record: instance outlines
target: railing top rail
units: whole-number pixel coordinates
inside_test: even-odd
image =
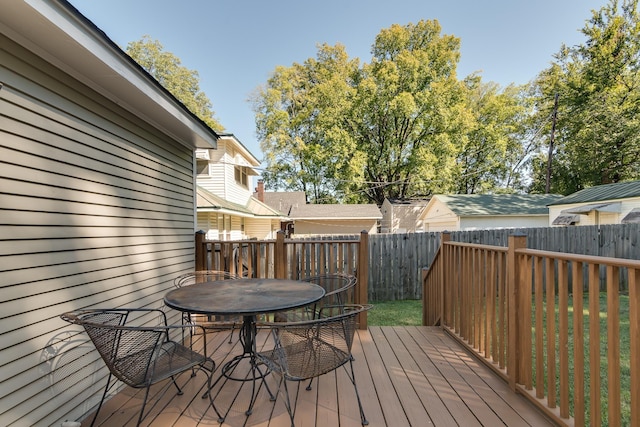
[[[322,243],[357,244],[361,241],[358,239],[291,239],[284,239],[285,243],[292,244],[299,244],[306,243],[310,244],[317,243]],[[232,244],[236,243],[249,244],[255,244],[274,243],[277,241],[273,239],[258,240],[252,239],[254,240],[223,240],[225,241],[217,240],[203,240],[203,243],[211,243]]]
[[[469,247],[474,248],[494,251],[499,252],[507,252],[509,248],[501,246],[485,245],[481,244],[469,243],[453,241],[442,242],[445,245],[463,247]]]
[[[536,249],[523,248],[516,250],[516,253],[540,257],[560,259],[561,260],[568,261],[585,262],[593,264],[608,265],[620,267],[624,267],[636,269],[640,269],[640,260],[636,260],[589,255],[573,254],[569,253],[545,251]]]

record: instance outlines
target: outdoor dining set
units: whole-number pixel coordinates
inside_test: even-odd
[[[245,278],[219,271],[197,271],[174,278],[175,289],[165,293],[163,309],[141,308],[125,308],[87,309],[61,314],[64,320],[83,327],[109,370],[109,377],[91,424],[95,423],[103,403],[114,385],[122,384],[146,390],[138,416],[138,426],[149,412],[145,411],[151,385],[167,380],[167,388],[173,383],[179,395],[183,393],[176,376],[184,372],[204,372],[207,379],[206,391],[201,398],[208,399],[220,423],[224,422],[231,408],[220,408],[215,399],[230,383],[250,384],[251,394],[244,415],[250,416],[263,387],[270,400],[277,400],[281,395],[293,427],[300,383],[305,381],[307,390],[312,389],[314,378],[333,371],[342,366],[354,387],[362,425],[368,425],[356,385],[351,350],[359,314],[372,306],[347,303],[357,281],[353,275],[329,274],[292,280],[286,279]],[[242,351],[218,367],[207,347],[207,333],[228,333],[228,343],[237,342]],[[269,344],[257,346],[256,341],[258,331],[265,329],[270,335]],[[170,325],[167,319],[172,317],[171,309],[181,313],[179,324]],[[278,380],[276,389],[266,381],[272,375]],[[193,346],[197,336],[199,346]]]

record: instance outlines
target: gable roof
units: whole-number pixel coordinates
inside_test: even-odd
[[[60,0],[53,2],[12,2],[11,7],[3,7],[0,16],[0,28],[3,35],[15,41],[102,95],[182,144],[192,148],[215,148],[218,135],[128,55],[101,30],[66,0]]]
[[[561,198],[561,195],[553,194],[531,194],[527,195],[517,194],[495,194],[491,195],[469,194],[460,194],[458,195],[437,195],[433,197],[432,201],[437,199],[448,206],[456,215],[461,216],[516,215],[548,215],[548,210],[547,205]]]
[[[579,203],[585,203],[621,199],[636,197],[640,197],[640,180],[638,181],[632,181],[608,184],[600,185],[584,189],[550,203],[550,205],[559,205]]]
[[[284,215],[251,196],[246,206],[228,201],[214,194],[197,185],[196,196],[196,202],[197,210],[201,212],[219,212],[233,214],[246,217],[272,217],[279,218]]]
[[[264,199],[264,203],[273,208],[286,215],[290,214],[292,207],[306,205],[306,196],[304,191],[295,191],[291,192],[263,192]]]
[[[307,204],[294,206],[288,216],[293,219],[370,219],[381,219],[382,215],[377,205],[373,204]]]

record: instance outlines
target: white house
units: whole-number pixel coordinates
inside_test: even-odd
[[[554,226],[579,225],[596,225],[630,223],[640,223],[640,181],[630,181],[596,186],[584,189],[555,201],[549,204],[549,225]]]
[[[153,79],[100,30],[65,0],[3,1],[0,22],[0,201],[1,211],[0,236],[0,426],[60,426],[64,420],[80,420],[98,404],[107,377],[107,369],[81,329],[70,325],[58,317],[64,312],[88,307],[111,306],[161,307],[163,295],[173,287],[173,278],[194,268],[195,195],[196,191],[194,149],[215,149],[218,136]]]
[[[390,200],[385,198],[380,210],[382,214],[381,227],[381,233],[395,233],[420,232],[424,230],[424,226],[420,217],[428,204],[429,200]]]
[[[251,183],[252,177],[259,175],[256,169],[261,163],[233,134],[220,134],[217,149],[196,150],[198,192],[197,193],[197,220],[198,228],[207,232],[207,239],[218,240],[237,240],[254,238],[261,239],[273,239],[280,228],[280,222],[285,215],[254,197]]]
[[[563,196],[550,194],[531,194],[527,195],[515,194],[497,194],[491,195],[469,194],[460,194],[458,195],[436,195],[432,197],[420,218],[423,222],[424,230],[429,232],[483,229],[536,227],[548,227],[549,215],[547,205]]]

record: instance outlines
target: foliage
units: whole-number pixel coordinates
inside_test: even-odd
[[[126,50],[127,54],[131,57],[192,112],[214,130],[219,131],[225,130],[215,118],[211,102],[199,87],[199,77],[197,71],[193,71],[181,65],[180,59],[170,52],[165,52],[160,42],[152,39],[148,36],[144,36],[141,40],[129,43]]]
[[[259,89],[253,98],[258,137],[268,166],[262,175],[266,185],[287,190],[301,190],[306,192],[309,200],[318,203],[336,201],[335,197],[344,189],[344,183],[351,181],[358,170],[358,156],[353,155],[354,147],[352,138],[345,132],[341,123],[348,108],[348,100],[353,90],[349,83],[358,65],[358,61],[349,59],[342,45],[333,46],[321,45],[316,59],[310,58],[303,64],[294,64],[290,67],[278,67],[268,81],[267,87]]]
[[[559,97],[556,142],[552,163],[552,192],[567,194],[590,186],[640,178],[640,23],[637,10],[638,0],[612,1],[598,11],[594,11],[582,30],[587,39],[585,43],[574,47],[563,46],[550,67],[537,77],[539,118],[551,115],[552,101],[556,93]],[[534,174],[533,191],[544,188],[547,158],[546,153],[540,153],[534,161]]]
[[[304,190],[312,202],[372,202],[380,204],[386,199],[422,197],[438,192],[484,192],[507,186],[513,190],[522,188],[521,169],[526,151],[518,142],[526,130],[515,120],[526,111],[520,88],[511,87],[503,92],[497,85],[484,85],[476,75],[460,82],[456,75],[460,43],[456,37],[442,34],[438,21],[422,21],[405,26],[393,25],[378,34],[373,45],[371,62],[360,65],[358,60],[349,59],[343,46],[319,46],[317,58],[289,67],[278,67],[268,81],[253,97],[257,131],[265,157],[266,170],[263,176],[267,187],[288,190]]]

